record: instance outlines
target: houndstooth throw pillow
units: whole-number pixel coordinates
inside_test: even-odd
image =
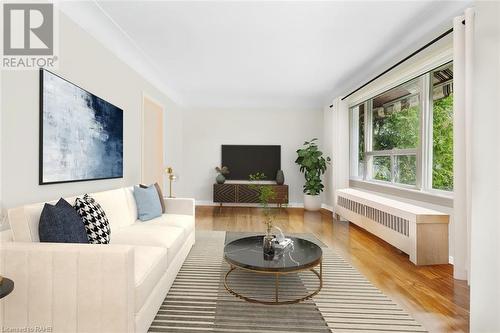
[[[104,211],[100,205],[95,200],[95,199],[86,194],[81,198],[77,198],[75,202],[75,209],[82,219],[84,223],[88,238],[90,244],[108,244],[110,241],[110,229],[108,220]]]

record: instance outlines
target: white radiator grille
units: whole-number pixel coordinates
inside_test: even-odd
[[[366,217],[382,225],[395,231],[408,237],[409,235],[409,220],[396,216],[374,208],[358,202],[339,196],[337,200],[338,205],[351,211],[355,213]]]

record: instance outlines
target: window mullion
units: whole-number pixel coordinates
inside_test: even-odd
[[[420,131],[420,138],[419,153],[417,156],[417,186],[422,189],[425,190],[432,188],[432,144],[433,140],[432,133],[432,103],[431,99],[432,97],[431,90],[432,86],[431,81],[431,73],[427,73],[423,75],[422,84],[421,118],[420,122],[421,126]]]
[[[373,138],[373,129],[372,125],[373,121],[373,114],[372,110],[373,106],[373,101],[371,99],[366,102],[365,109],[365,170],[364,175],[365,179],[372,180],[373,160],[373,156],[367,154],[373,150],[372,142]]]
[[[350,161],[351,159],[350,168],[350,173],[351,177],[357,178],[359,174],[358,167],[359,169],[359,110],[359,106],[350,109],[349,115],[350,129]]]
[[[395,156],[392,151],[390,156],[391,170],[391,183],[396,183],[395,177],[396,173],[396,160]]]

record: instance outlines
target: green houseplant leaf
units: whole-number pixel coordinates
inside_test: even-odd
[[[324,189],[322,182],[321,176],[326,172],[327,168],[331,161],[330,157],[324,157],[322,152],[319,149],[317,143],[317,138],[313,138],[312,140],[304,142],[304,146],[296,151],[298,156],[294,163],[299,164],[299,169],[301,173],[304,173],[305,181],[303,188],[303,193],[310,195],[319,195]]]

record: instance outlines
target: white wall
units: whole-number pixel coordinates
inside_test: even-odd
[[[170,99],[155,88],[107,49],[63,14],[60,13],[60,41],[59,70],[55,72],[73,83],[118,106],[124,110],[124,178],[118,179],[38,186],[38,178],[39,86],[39,71],[4,71],[2,75],[1,124],[2,140],[1,196],[4,207],[8,208],[19,204],[49,200],[65,196],[114,188],[134,184],[140,182],[141,150],[141,124],[142,98],[143,92],[164,104],[166,112],[165,162],[181,169],[180,149],[182,122],[180,110]]]
[[[4,213],[3,204],[3,185],[2,176],[3,154],[2,143],[3,139],[2,122],[2,113],[3,113],[0,109],[0,231],[2,230],[3,226]],[[2,87],[2,79],[3,75],[1,69],[0,72],[0,107],[2,104],[2,93],[1,95]]]
[[[193,109],[184,111],[183,126],[183,170],[180,176],[183,182],[178,191],[184,196],[195,197],[198,202],[205,203],[212,202],[212,191],[216,175],[214,167],[221,164],[221,144],[274,144],[281,145],[281,162],[285,177],[285,184],[289,184],[289,192],[290,202],[296,204],[303,204],[303,198],[302,187],[304,182],[303,177],[295,163],[296,151],[306,140],[316,137],[322,141],[322,127],[323,119],[322,110],[219,110],[211,109],[203,110]]]
[[[498,212],[500,201],[500,91],[500,2],[476,2],[475,27],[474,72],[473,87],[472,156],[471,254],[470,297],[470,332],[500,332],[500,218]]]

